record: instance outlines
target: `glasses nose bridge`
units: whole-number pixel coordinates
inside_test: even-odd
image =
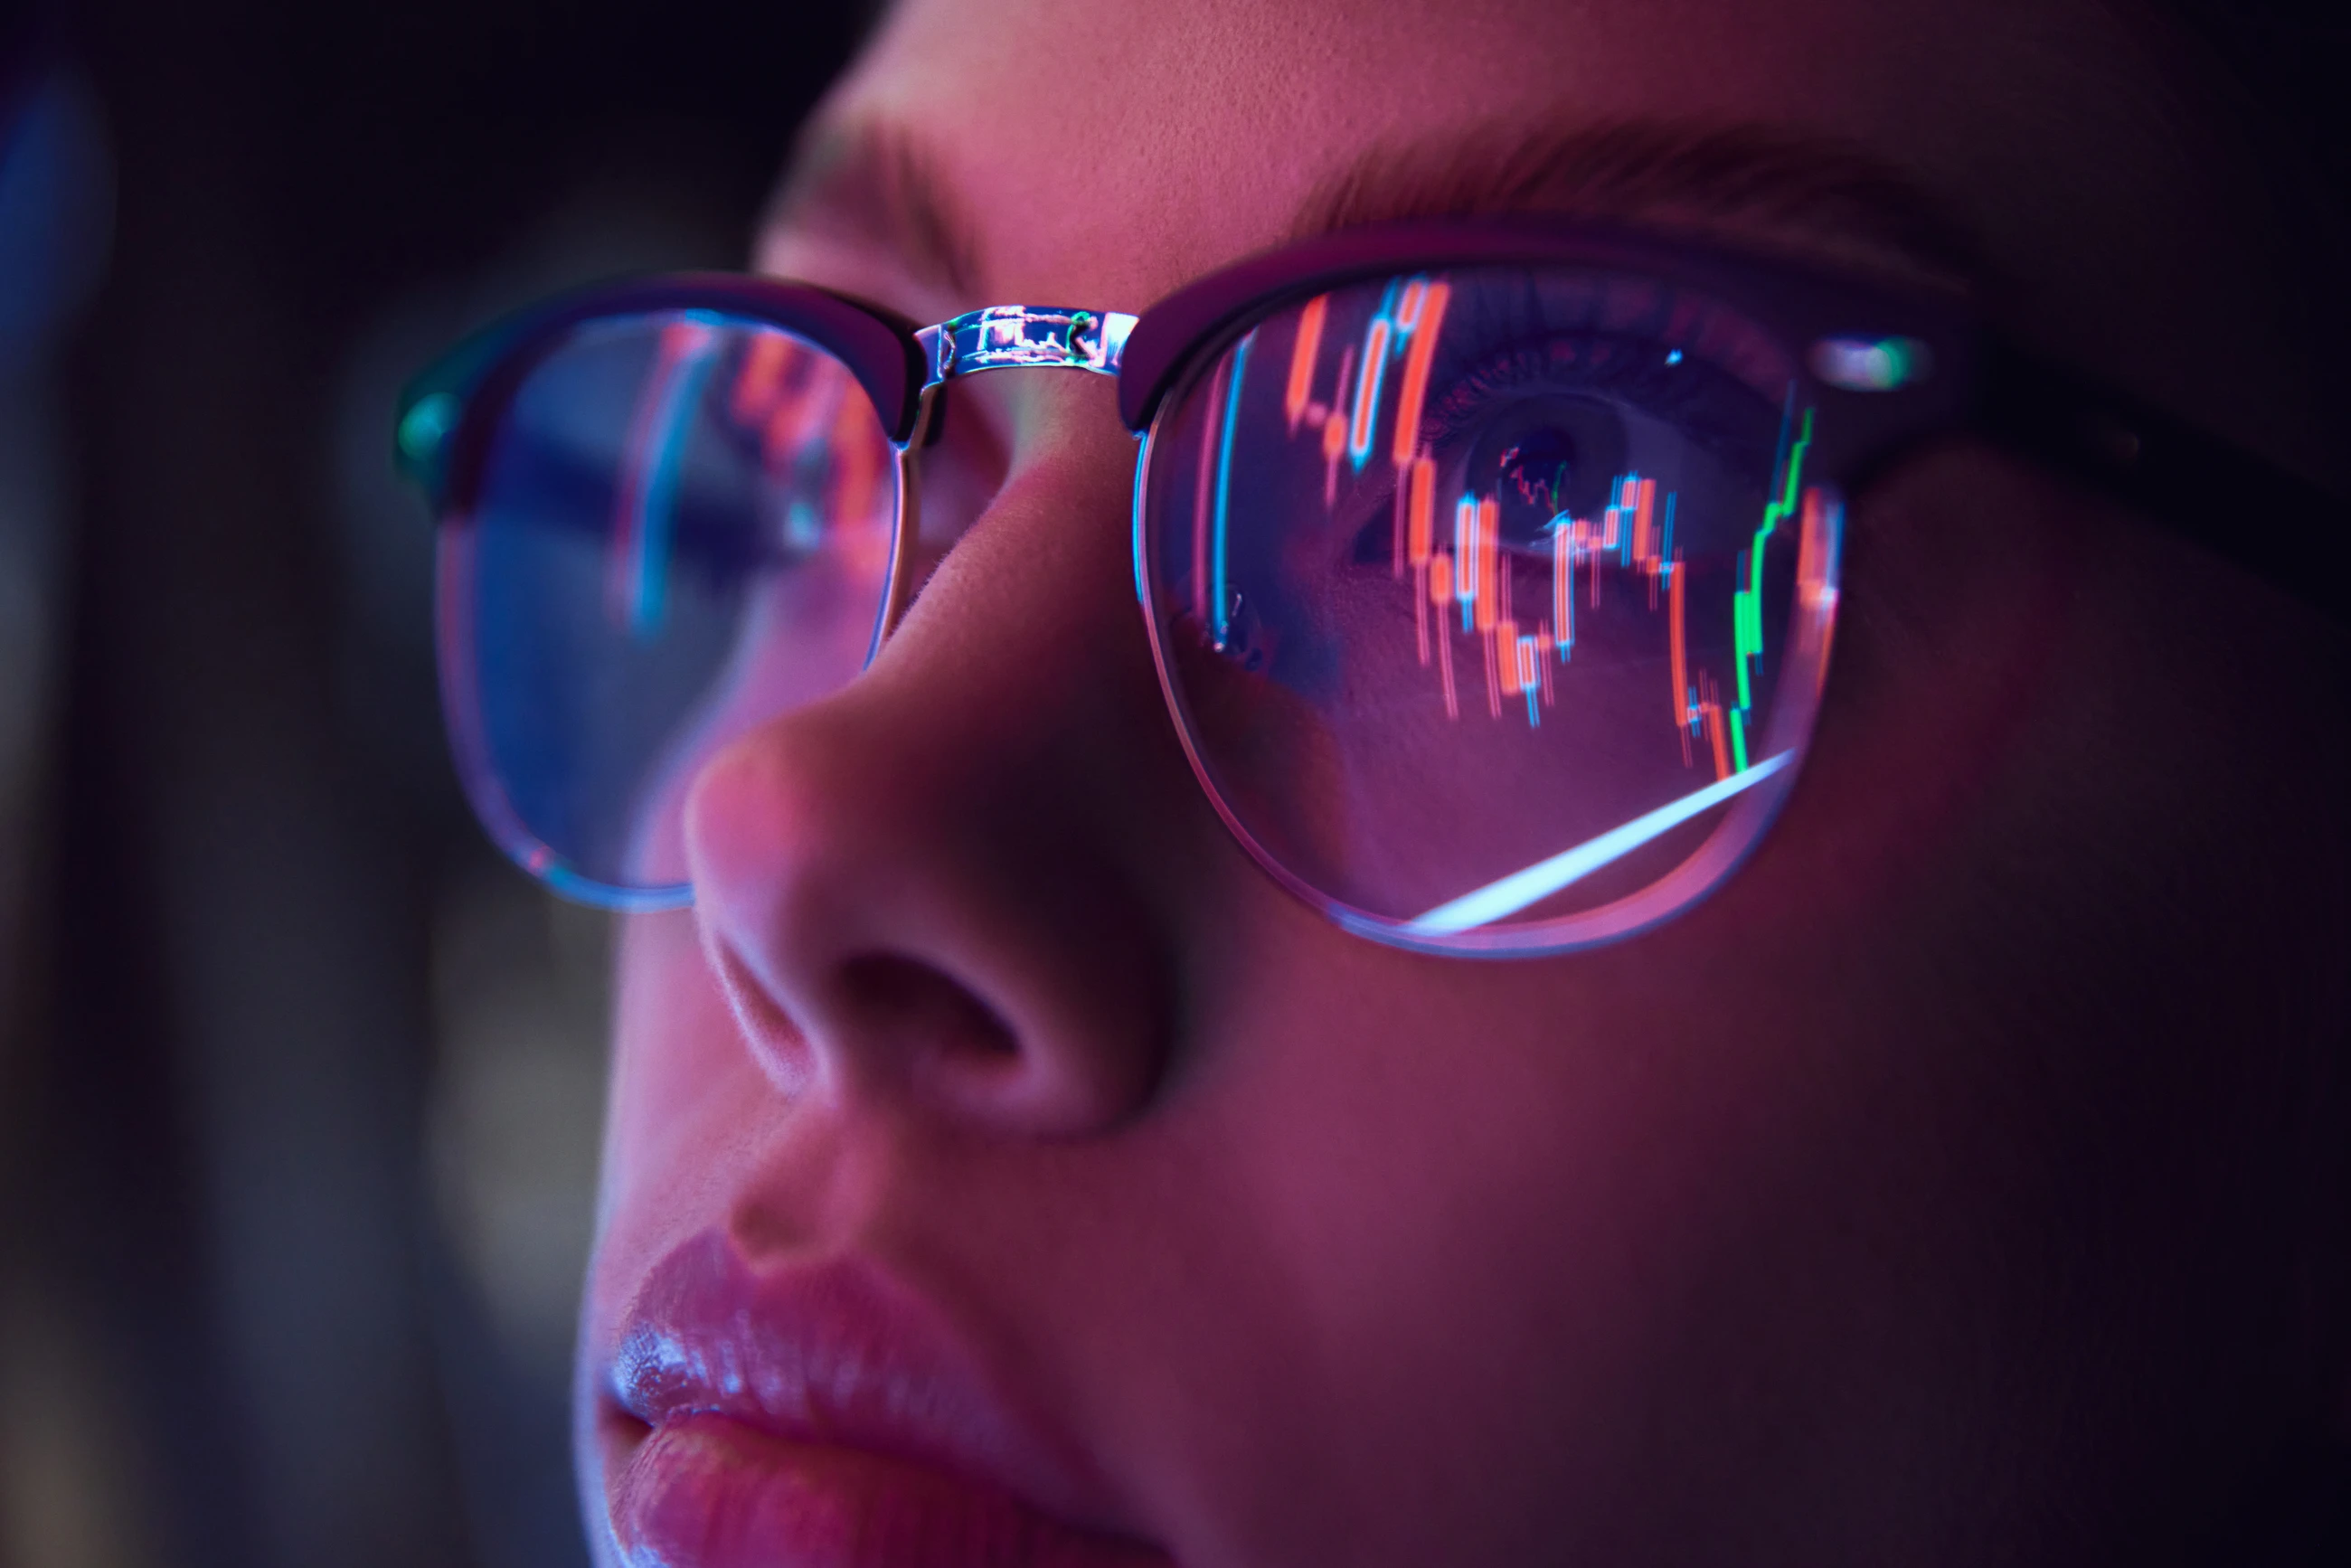
[[[954,379],[985,371],[1011,368],[1063,368],[1117,377],[1126,342],[1137,319],[1131,314],[1078,308],[1002,305],[967,312],[914,334],[925,355],[925,392]]]
[[[918,451],[933,423],[933,406],[946,382],[988,371],[1008,369],[1069,369],[1117,378],[1127,340],[1138,319],[1127,313],[1078,308],[1002,305],[967,312],[913,333],[925,366],[917,411],[909,437],[894,444],[898,498],[890,579],[869,660],[894,632],[911,601],[913,549],[920,513],[921,467]]]

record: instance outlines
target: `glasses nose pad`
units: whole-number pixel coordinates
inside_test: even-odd
[[[918,586],[915,582],[917,545],[921,533],[921,483],[925,450],[936,444],[944,430],[946,402],[943,386],[934,385],[923,390],[910,438],[893,445],[892,462],[896,482],[888,581],[867,660],[869,665],[899,626]]]
[[[1265,622],[1257,607],[1247,594],[1237,589],[1229,592],[1223,612],[1217,623],[1211,645],[1217,653],[1249,674],[1258,674],[1265,668],[1270,655],[1270,641]]]

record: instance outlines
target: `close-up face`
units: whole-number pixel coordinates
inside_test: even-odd
[[[1343,512],[1359,483],[1375,530],[1232,564],[1279,577],[1316,549],[1395,581],[1437,627],[1336,595],[1321,630],[1373,650],[1346,679],[1425,685],[1417,716],[1361,748],[1227,737],[1324,690],[1303,677],[1268,695],[1215,657],[1285,609],[1277,589],[1198,591],[1199,621],[1137,612],[1186,557],[1136,560],[1136,445],[1110,377],[1015,368],[946,382],[925,439],[904,612],[854,679],[747,673],[762,713],[664,780],[663,842],[692,904],[624,920],[601,1220],[579,1351],[577,1458],[599,1559],[610,1564],[1142,1563],[1239,1565],[2171,1561],[2224,1541],[2271,1469],[2351,1427],[2345,1084],[2351,916],[2340,631],[2291,594],[2056,470],[1955,428],[1792,503],[1771,549],[1706,531],[1716,511],[1754,520],[1796,451],[1763,341],[1729,319],[1688,329],[1702,392],[1592,434],[1587,391],[1489,387],[1432,350],[1431,422],[1477,387],[1552,413],[1460,448],[1541,506],[1541,442],[1613,443],[1583,557],[1559,599],[1534,526],[1509,534],[1537,681],[1477,668],[1474,596],[1427,589],[1466,544],[1437,437],[1437,544],[1412,536],[1411,440],[1346,468],[1344,419],[1280,481]],[[2091,3],[1337,0],[904,0],[815,113],[754,266],[927,325],[1000,304],[1137,314],[1254,254],[1387,221],[1551,216],[1651,245],[1976,311],[2028,349],[2340,485],[2291,329],[2292,262],[2189,51],[2154,20]],[[1509,844],[1457,890],[1416,854],[1553,812],[1530,751],[1465,772],[1502,723],[1547,760],[1615,745],[1611,629],[1657,641],[1628,708],[1701,784],[1748,776],[1723,737],[1736,572],[1771,609],[1773,701],[1802,705],[1802,764],[1759,779],[1750,831],[1688,896],[1595,936],[1493,956],[1415,940],[1405,918],[1547,852]],[[1164,415],[1168,516],[1224,521],[1208,421],[1242,406],[1234,344],[1215,341]],[[1336,402],[1349,381],[1311,364],[1295,308],[1250,340]],[[1332,343],[1429,306],[1330,292]],[[1671,802],[1626,763],[1623,795],[1558,847]],[[1374,760],[1434,805],[1400,817],[1361,803]],[[1651,845],[1593,874],[1607,897],[1637,892]],[[1666,675],[1687,581],[1695,676]],[[1468,661],[1443,717],[1429,649]],[[823,643],[845,670],[864,655],[863,620]],[[1471,331],[1474,272],[1459,270],[1448,330]],[[877,486],[895,455],[879,427],[860,440]],[[1662,474],[1653,517],[1615,471]],[[1740,319],[1798,307],[1759,284]]]

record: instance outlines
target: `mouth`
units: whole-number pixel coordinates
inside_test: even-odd
[[[853,1261],[756,1275],[715,1232],[687,1241],[656,1267],[625,1320],[601,1396],[598,1424],[611,1539],[631,1568],[1169,1568],[1164,1553],[1101,1529],[1075,1459],[998,1398],[921,1303]]]

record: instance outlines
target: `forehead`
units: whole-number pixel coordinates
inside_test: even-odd
[[[2045,140],[2049,118],[2082,98],[2082,63],[2117,56],[2091,8],[1989,0],[1957,12],[1917,0],[1789,0],[1767,9],[1722,0],[1603,0],[1569,9],[1552,0],[1392,0],[1372,7],[1327,0],[1193,0],[1107,5],[1083,0],[904,0],[825,109],[818,141],[880,131],[913,148],[970,230],[990,298],[1074,298],[1134,309],[1223,261],[1285,238],[1318,192],[1369,154],[1522,126],[1573,130],[1623,123],[1771,128],[1863,147],[1969,218],[1987,204],[1979,169],[2001,165],[1996,148]],[[784,234],[762,258],[778,271],[820,272],[812,236]]]

